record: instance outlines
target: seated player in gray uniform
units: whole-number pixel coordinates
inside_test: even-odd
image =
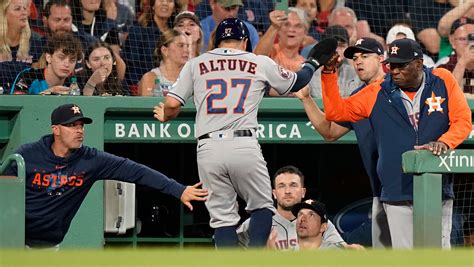
[[[310,54],[310,58],[297,73],[285,70],[268,57],[253,55],[248,39],[248,31],[244,23],[238,19],[224,19],[217,27],[215,37],[215,49],[188,61],[183,68],[177,81],[166,97],[165,103],[161,103],[154,108],[155,118],[163,122],[176,118],[188,99],[193,96],[196,109],[196,119],[195,136],[198,140],[197,147],[198,172],[204,188],[209,189],[209,197],[205,204],[210,215],[210,226],[215,229],[214,236],[216,247],[238,247],[237,226],[240,220],[236,198],[238,194],[246,203],[246,211],[250,213],[249,234],[249,246],[264,247],[271,231],[272,219],[275,210],[271,196],[271,184],[266,164],[256,137],[258,107],[269,84],[282,95],[286,95],[291,91],[297,91],[309,82],[314,71],[331,57],[337,46],[337,42],[334,38],[317,44]]]
[[[270,238],[267,243],[267,247],[274,248],[280,250],[294,250],[298,249],[298,243],[296,227],[296,216],[291,212],[294,205],[300,203],[305,196],[306,190],[304,186],[304,174],[296,167],[291,165],[282,167],[276,171],[273,177],[273,196],[276,201],[276,205],[277,213],[273,216],[272,231]],[[352,249],[360,248],[360,245],[354,244],[348,245],[342,238],[331,221],[328,219],[327,227],[322,235],[324,244]],[[237,230],[240,244],[246,248],[248,245],[248,236],[249,220],[246,220]]]
[[[296,217],[296,229],[298,240],[299,250],[329,249],[334,248],[342,248],[341,244],[328,242],[323,239],[323,233],[328,229],[328,215],[324,204],[316,200],[309,199],[295,205],[292,210],[292,214]]]

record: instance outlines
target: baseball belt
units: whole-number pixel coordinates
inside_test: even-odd
[[[253,136],[253,134],[251,130],[247,129],[248,130],[236,130],[233,132],[233,136],[236,137],[249,137]],[[198,141],[199,140],[205,139],[212,138],[214,134],[220,134],[218,133],[209,133],[202,135],[198,137]]]

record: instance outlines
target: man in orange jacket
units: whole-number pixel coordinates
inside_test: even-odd
[[[399,39],[390,44],[387,61],[390,71],[384,79],[372,83],[356,94],[346,99],[341,99],[337,82],[337,75],[335,71],[336,60],[329,62],[322,71],[323,98],[326,118],[331,121],[357,121],[368,117],[374,131],[379,157],[377,164],[377,171],[382,187],[380,199],[387,215],[393,248],[413,248],[413,176],[402,173],[401,154],[412,149],[428,149],[438,156],[461,144],[471,131],[472,127],[471,111],[463,94],[452,74],[444,69],[429,69],[423,66],[422,58],[423,54],[419,44],[409,39]],[[443,180],[443,191],[442,245],[446,248],[450,248],[450,240],[452,208],[454,195],[452,185],[452,179],[446,176]]]

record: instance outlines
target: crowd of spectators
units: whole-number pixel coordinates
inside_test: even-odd
[[[443,67],[450,70],[468,95],[473,93],[474,83],[474,19],[474,1],[436,0],[408,1],[290,0],[288,10],[274,10],[274,1],[238,0],[16,0],[0,0],[0,84],[4,93],[29,94],[42,92],[30,88],[33,84],[21,84],[22,90],[16,90],[19,81],[29,73],[35,72],[35,79],[22,79],[37,84],[45,80],[44,90],[57,85],[48,83],[47,41],[59,34],[68,34],[79,41],[82,47],[73,69],[61,84],[68,85],[71,77],[76,77],[83,95],[132,95],[153,96],[152,89],[157,78],[168,86],[175,82],[181,69],[188,60],[208,51],[212,46],[212,33],[217,24],[225,18],[237,17],[245,21],[254,53],[268,56],[287,69],[298,71],[310,48],[324,37],[335,37],[339,42],[338,51],[342,56],[344,49],[363,37],[373,38],[388,46],[394,39],[407,38],[418,41],[423,46],[424,64],[428,67]],[[339,74],[342,94],[347,95],[360,84],[349,60],[341,56]],[[320,73],[316,73],[311,84],[313,97],[320,97]],[[273,95],[270,87],[267,95]],[[66,55],[72,51],[61,51]],[[60,91],[50,90],[53,94]]]

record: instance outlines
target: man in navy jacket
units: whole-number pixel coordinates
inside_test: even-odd
[[[450,149],[454,149],[468,137],[472,129],[472,114],[466,99],[452,74],[444,68],[429,69],[423,66],[423,53],[419,43],[409,39],[400,39],[392,42],[389,47],[388,56],[385,62],[389,64],[390,73],[382,80],[373,82],[354,95],[344,99],[339,94],[334,59],[322,69],[323,99],[326,119],[330,121],[348,121],[355,122],[367,118],[370,122],[377,147],[377,173],[381,186],[380,200],[387,216],[392,246],[394,248],[413,248],[413,175],[402,172],[402,153],[415,149],[426,149],[438,156],[445,153]],[[452,177],[444,174],[442,192],[443,201],[442,234],[442,248],[450,248],[450,237],[452,221],[452,211],[454,195]]]
[[[52,134],[43,136],[40,140],[22,146],[16,151],[25,158],[26,168],[26,245],[30,247],[53,247],[61,243],[69,228],[72,220],[95,181],[108,179],[119,180],[149,186],[179,199],[192,210],[191,200],[205,201],[207,194],[207,190],[198,188],[201,183],[190,186],[185,186],[159,172],[125,158],[120,157],[83,145],[84,131],[84,124],[92,124],[92,119],[84,117],[80,107],[74,104],[66,104],[58,107],[53,111],[51,116]],[[16,173],[16,165],[7,170],[7,175]]]

